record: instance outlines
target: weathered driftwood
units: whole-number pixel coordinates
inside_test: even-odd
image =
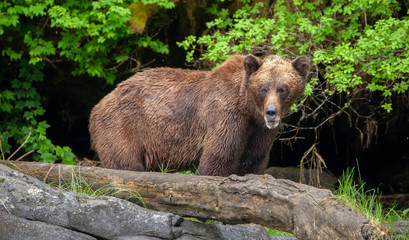
[[[150,209],[169,212],[183,216],[190,216],[205,219],[215,219],[229,224],[246,223],[256,223],[268,227],[291,232],[299,239],[390,239],[389,234],[380,227],[372,226],[365,217],[338,203],[329,190],[320,189],[286,180],[281,180],[265,175],[248,175],[241,177],[233,175],[229,177],[214,177],[127,171],[123,171],[91,167],[80,167],[80,173],[82,178],[98,187],[108,184],[120,188],[135,189],[141,196]],[[22,162],[13,162],[6,165],[46,182],[70,181],[72,171],[78,172],[79,168],[75,166]]]

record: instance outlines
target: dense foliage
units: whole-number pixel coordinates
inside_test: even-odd
[[[219,1],[208,10],[215,18],[207,23],[208,31],[202,36],[189,36],[178,44],[187,51],[187,60],[197,65],[210,64],[218,64],[233,54],[242,53],[250,53],[262,56],[276,54],[294,58],[300,55],[308,55],[314,64],[310,76],[310,81],[305,90],[305,96],[298,106],[293,106],[292,111],[301,111],[299,124],[288,125],[290,131],[296,132],[301,129],[309,129],[316,132],[316,143],[320,140],[317,131],[322,125],[332,121],[342,114],[349,120],[349,124],[361,132],[361,143],[365,148],[369,145],[379,123],[388,119],[394,110],[396,115],[399,111],[398,106],[409,109],[409,19],[408,15],[409,3],[396,0],[365,0],[349,1],[345,0],[327,1],[293,1],[277,0],[272,5],[270,1],[253,1],[241,0],[241,7],[236,10],[223,1]],[[318,154],[317,161],[323,162]]]
[[[223,0],[183,1],[161,0],[106,0],[90,1],[24,0],[0,1],[0,52],[0,137],[2,149],[7,156],[25,141],[24,152],[33,152],[32,158],[36,161],[73,163],[74,155],[69,147],[56,146],[47,137],[48,123],[44,121],[46,96],[40,94],[46,79],[62,71],[69,72],[75,77],[85,76],[102,79],[101,84],[112,84],[118,75],[131,70],[136,70],[141,66],[139,52],[143,47],[159,54],[169,54],[169,35],[176,33],[174,28],[164,35],[157,34],[161,26],[145,31],[147,21],[152,16],[163,23],[163,17],[175,6],[189,8],[186,12],[190,22],[196,19],[209,19],[203,30],[201,21],[190,24],[201,34],[188,36],[177,44],[187,50],[187,60],[200,68],[208,68],[216,65],[236,53],[250,53],[263,57],[274,53],[292,58],[302,55],[309,56],[313,64],[304,97],[299,104],[292,107],[298,118],[286,125],[287,137],[304,129],[315,133],[316,139],[303,159],[314,158],[319,162],[323,162],[318,146],[320,128],[341,117],[360,133],[362,147],[368,147],[381,124],[398,118],[409,109],[409,12],[409,2],[400,0],[314,1]],[[206,7],[206,14],[201,8]]]
[[[1,45],[0,94],[0,136],[2,151],[6,154],[10,154],[13,145],[21,144],[26,140],[24,147],[26,152],[33,152],[33,159],[44,162],[53,162],[57,160],[67,164],[73,164],[74,155],[69,147],[56,146],[46,137],[46,129],[50,126],[40,118],[46,113],[41,103],[45,98],[38,93],[37,88],[43,82],[45,74],[45,65],[50,65],[57,70],[56,63],[65,62],[68,69],[72,65],[72,75],[86,75],[105,79],[111,85],[116,77],[118,67],[125,63],[137,68],[136,50],[141,47],[153,49],[152,51],[164,54],[168,53],[167,45],[146,35],[131,34],[128,22],[133,18],[138,18],[131,13],[130,7],[135,1],[117,0],[83,1],[75,0],[62,1],[46,0],[33,1],[27,0],[6,1],[0,1],[0,41]],[[167,0],[141,0],[143,5],[155,4],[162,8],[171,8],[175,5]],[[132,8],[138,8],[138,4]]]
[[[381,106],[389,113],[393,108],[389,97],[394,93],[401,94],[407,92],[409,85],[409,56],[408,45],[409,19],[406,15],[400,18],[396,16],[401,8],[397,0],[389,0],[377,1],[367,0],[351,1],[341,0],[328,2],[324,1],[295,1],[291,3],[281,0],[271,6],[265,6],[264,2],[251,3],[252,1],[242,0],[244,6],[232,13],[228,9],[219,7],[215,4],[209,9],[209,13],[218,17],[207,23],[207,27],[213,29],[210,33],[199,37],[191,36],[179,44],[188,50],[187,60],[192,62],[195,51],[201,51],[200,60],[208,60],[218,63],[237,53],[270,54],[276,54],[293,57],[304,54],[311,56],[314,62],[319,68],[313,75],[312,81],[305,94],[312,95],[314,85],[318,84],[318,74],[322,74],[330,86],[324,90],[330,94],[345,92],[349,95],[353,93],[356,86],[363,87],[372,92],[380,91],[385,98]],[[265,14],[260,10],[270,8],[270,14]]]

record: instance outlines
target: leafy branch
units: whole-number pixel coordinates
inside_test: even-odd
[[[55,146],[46,135],[46,129],[50,127],[46,122],[40,120],[45,112],[43,105],[45,98],[37,91],[36,87],[42,86],[45,75],[45,68],[49,64],[58,71],[56,64],[64,62],[66,67],[74,76],[85,75],[102,79],[109,84],[114,84],[119,67],[126,66],[135,71],[135,67],[141,66],[137,54],[137,48],[148,48],[155,52],[166,55],[169,51],[166,44],[145,34],[132,34],[129,25],[130,18],[137,18],[129,8],[133,1],[121,0],[85,1],[72,0],[59,2],[44,0],[29,2],[18,0],[0,2],[0,42],[2,46],[0,61],[7,63],[0,73],[0,138],[2,150],[6,153],[10,153],[13,146],[24,143],[21,147],[27,152],[33,153],[32,158],[37,161],[48,162],[60,161],[66,164],[75,164],[73,151],[67,146]],[[141,0],[142,5],[159,6],[159,8],[168,9],[174,7],[174,2],[167,0]]]
[[[352,1],[340,0],[328,2],[318,1],[290,1],[279,0],[267,6],[262,2],[254,3],[242,0],[240,9],[234,11],[216,4],[207,10],[216,17],[207,23],[208,31],[200,37],[190,36],[177,44],[187,50],[186,59],[198,66],[205,64],[215,66],[233,54],[250,53],[263,57],[269,55],[276,54],[294,58],[300,55],[307,55],[315,63],[309,77],[310,81],[306,87],[303,99],[291,108],[292,112],[297,112],[300,117],[296,123],[287,124],[284,133],[294,133],[293,138],[286,138],[287,141],[296,140],[300,130],[312,130],[315,135],[314,150],[319,140],[319,131],[325,125],[333,123],[335,119],[346,116],[350,125],[360,132],[362,145],[368,148],[373,135],[376,135],[379,123],[387,124],[392,114],[398,114],[397,102],[408,109],[409,90],[409,20],[407,14],[403,14],[401,2],[394,0],[376,1],[364,0]],[[226,1],[217,1],[226,7]],[[262,9],[269,9],[268,13],[262,11]]]

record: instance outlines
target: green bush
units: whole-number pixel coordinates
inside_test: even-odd
[[[409,108],[408,98],[409,76],[409,30],[408,5],[396,0],[365,0],[349,1],[345,0],[327,1],[305,1],[297,0],[289,1],[279,0],[270,5],[268,1],[253,1],[240,0],[242,6],[236,10],[221,0],[207,11],[215,16],[213,20],[207,23],[209,29],[202,37],[190,36],[177,44],[187,50],[187,60],[196,64],[203,63],[217,65],[233,54],[250,53],[263,57],[267,55],[276,54],[293,58],[303,54],[309,56],[313,63],[304,97],[299,104],[292,107],[293,111],[302,111],[302,117],[298,125],[286,125],[295,130],[306,129],[314,130],[316,135],[319,128],[326,123],[332,123],[335,117],[345,114],[349,120],[361,133],[363,145],[368,145],[377,128],[376,124],[385,120],[397,106],[394,102],[403,99],[399,103]],[[365,141],[363,135],[367,136]]]
[[[154,40],[150,36],[141,34],[131,34],[128,22],[133,17],[129,8],[133,1],[116,0],[82,1],[77,0],[59,1],[48,0],[30,1],[0,1],[0,33],[2,69],[0,71],[0,134],[1,146],[4,153],[9,154],[16,145],[21,144],[27,139],[24,146],[25,152],[34,151],[33,160],[45,162],[54,162],[58,160],[68,164],[74,164],[74,155],[69,147],[56,146],[46,137],[46,130],[49,126],[46,122],[40,120],[45,112],[42,104],[44,99],[36,90],[42,83],[44,79],[44,69],[47,64],[55,67],[54,63],[64,61],[74,66],[72,75],[86,75],[103,79],[111,85],[116,77],[117,67],[125,63],[136,64],[133,58],[136,49],[143,47],[162,54],[168,54],[168,46],[158,40]],[[164,8],[171,8],[175,5],[167,0],[140,0],[144,4],[152,4]]]

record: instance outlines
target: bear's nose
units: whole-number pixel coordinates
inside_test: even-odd
[[[277,111],[278,112],[276,107],[268,107],[266,110],[266,116],[269,121],[270,121],[274,120],[277,115]]]

